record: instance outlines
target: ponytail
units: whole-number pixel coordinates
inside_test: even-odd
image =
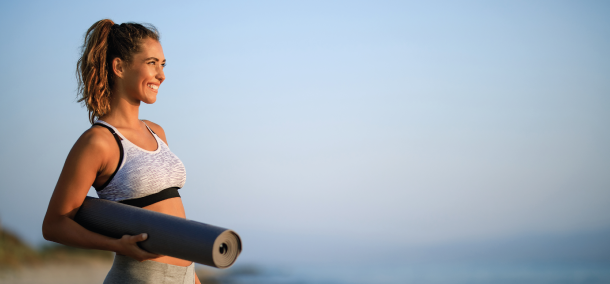
[[[114,84],[114,75],[112,62],[115,58],[119,58],[129,64],[134,54],[139,52],[141,41],[146,38],[151,38],[159,41],[159,32],[151,25],[146,26],[135,23],[125,23],[118,25],[109,19],[104,19],[93,24],[86,32],[82,49],[82,55],[77,63],[78,99],[87,109],[90,123],[94,124],[95,120],[106,114],[111,110],[112,88]]]

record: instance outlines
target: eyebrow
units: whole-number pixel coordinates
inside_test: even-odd
[[[157,61],[158,63],[159,59],[155,57],[150,57],[143,60],[145,61],[152,60],[150,59]],[[166,62],[166,59],[164,59],[163,62]]]

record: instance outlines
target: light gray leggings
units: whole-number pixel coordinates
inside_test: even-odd
[[[112,266],[103,283],[108,284],[191,284],[195,283],[194,268],[194,263],[189,266],[185,267],[168,264],[152,261],[145,261],[141,262],[125,256],[120,255],[116,255]]]

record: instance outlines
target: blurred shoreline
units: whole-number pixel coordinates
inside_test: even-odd
[[[37,249],[31,247],[15,234],[0,227],[0,283],[22,284],[29,283],[49,284],[62,283],[66,284],[73,283],[102,283],[105,276],[112,264],[113,256],[111,252],[95,250],[78,249],[58,244],[45,245]]]
[[[0,227],[0,284],[59,284],[102,283],[111,267],[114,257],[114,253],[107,251],[81,249],[53,243],[44,245],[37,249],[32,248],[17,235]],[[202,284],[220,283],[216,278],[217,274],[214,270],[201,267],[197,267],[196,272]]]
[[[439,283],[443,284],[484,283],[564,283],[568,284],[587,283],[610,283],[610,262],[600,261],[586,262],[574,261],[568,262],[541,260],[531,262],[516,259],[504,262],[494,262],[487,258],[471,258],[470,262],[450,259],[413,263],[398,261],[389,257],[373,257],[368,262],[357,264],[344,261],[329,263],[320,262],[316,264],[279,264],[245,261],[225,270],[220,270],[198,265],[195,270],[202,284],[227,284],[231,283],[254,284],[262,283],[271,284],[311,284],[315,283],[358,284]],[[0,284],[51,284],[102,283],[112,264],[113,254],[109,252],[77,249],[60,245],[52,245],[44,246],[37,250],[30,248],[17,237],[9,232],[1,231],[0,244]],[[488,253],[502,255],[501,251],[488,248]],[[480,250],[484,247],[470,253],[480,256]],[[505,250],[510,250],[516,248],[506,245]],[[521,248],[528,250],[532,246]],[[464,257],[468,254],[458,253]]]

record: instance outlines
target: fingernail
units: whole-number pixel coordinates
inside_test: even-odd
[[[144,239],[147,239],[147,233],[143,233],[142,235]]]

